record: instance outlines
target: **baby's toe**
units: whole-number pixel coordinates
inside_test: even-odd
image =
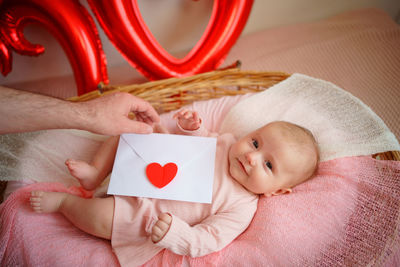
[[[31,208],[36,212],[40,212],[42,211],[41,202],[42,197],[43,193],[44,192],[38,191],[33,191],[32,193],[31,191],[30,204]]]
[[[44,192],[43,194],[43,191],[31,191],[31,197],[35,197],[33,198],[38,197],[39,197],[39,198],[43,196]]]
[[[35,199],[31,198],[30,201],[31,208],[32,207],[39,207],[41,206],[40,199]]]

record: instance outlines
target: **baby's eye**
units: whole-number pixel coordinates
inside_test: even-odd
[[[252,139],[252,143],[255,148],[257,149],[259,146],[258,141],[254,139]]]
[[[272,166],[271,162],[267,161],[265,163],[268,168],[272,170]]]

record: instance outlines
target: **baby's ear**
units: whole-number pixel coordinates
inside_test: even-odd
[[[284,194],[288,194],[292,192],[292,189],[290,188],[285,188],[283,189],[279,189],[271,193],[265,193],[263,194],[267,197],[273,196],[276,196]]]

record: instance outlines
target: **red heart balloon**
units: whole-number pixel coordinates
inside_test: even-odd
[[[168,163],[163,166],[162,166],[158,163],[150,163],[146,168],[146,174],[150,182],[155,186],[159,188],[163,188],[164,187],[172,181],[175,177],[177,173],[178,168],[176,164],[174,163]]]
[[[209,23],[202,37],[190,52],[182,59],[175,58],[163,49],[156,40],[147,27],[142,17],[136,0],[89,0],[90,7],[110,40],[132,65],[150,79],[159,79],[180,76],[186,76],[209,71],[216,69],[222,62],[231,47],[239,36],[244,27],[250,12],[254,0],[215,0],[213,9]]]
[[[12,69],[12,64],[11,49],[20,54],[24,55],[37,56],[45,51],[44,46],[37,44],[33,44],[26,40],[23,31],[26,25],[33,23],[38,23],[51,33],[58,41],[67,55],[74,73],[79,95],[95,90],[100,82],[108,83],[108,78],[106,66],[106,60],[94,21],[84,6],[77,1],[32,0],[14,0],[1,2],[0,23],[0,57],[1,71],[3,75],[7,75]]]

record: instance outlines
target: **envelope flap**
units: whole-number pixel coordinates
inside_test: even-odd
[[[163,165],[169,162],[173,162],[182,167],[201,156],[208,151],[215,149],[216,143],[216,138],[191,136],[168,134],[155,134],[122,134],[121,137],[122,141],[126,142],[129,147],[147,164],[154,162],[157,162]]]
[[[185,201],[204,203],[211,203],[212,198],[216,149],[216,145],[217,139],[212,137],[198,137],[177,135],[161,134],[151,134],[147,135],[133,134],[122,134],[118,147],[108,190],[108,194],[145,197]],[[170,162],[175,163],[177,168],[175,176],[164,177],[165,171],[164,167]],[[163,187],[156,186],[164,183],[164,178],[171,180]],[[162,172],[158,165],[162,165]],[[153,166],[149,170],[148,166]]]

